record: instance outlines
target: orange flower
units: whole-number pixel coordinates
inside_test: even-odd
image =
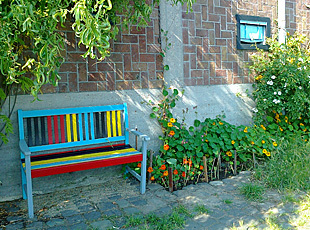
[[[156,180],[155,179],[153,175],[150,179],[152,181]]]
[[[163,176],[168,176],[168,171],[164,171]]]
[[[182,177],[185,177],[186,176],[185,172],[182,172]]]
[[[154,172],[153,171],[153,168],[151,167],[149,167],[147,171],[150,173]]]
[[[190,167],[192,166],[192,160],[190,158],[188,162]]]
[[[138,163],[137,166],[139,168],[141,168],[141,163]]]
[[[166,168],[165,164],[164,163],[160,168],[161,170],[165,170]]]
[[[204,141],[208,143],[209,142],[207,138],[206,140]]]
[[[251,141],[251,144],[254,145],[254,143],[255,142]]]
[[[168,125],[168,127],[172,127],[174,125],[170,122],[166,125]]]
[[[263,126],[265,125],[261,125],[262,129],[265,130],[267,129]]]
[[[174,175],[177,175],[178,174],[178,170],[175,169],[173,172]]]
[[[187,164],[188,162],[186,158],[183,159],[183,164]]]
[[[235,142],[234,139],[233,141],[232,139],[231,144],[233,144],[234,146]]]
[[[245,127],[244,132],[247,133],[248,131],[248,127]]]
[[[173,118],[171,118],[170,121],[171,123],[175,123],[177,121]]]
[[[223,125],[223,122],[219,122],[219,125]]]
[[[204,168],[201,164],[199,168],[201,170],[203,170]]]
[[[231,157],[232,156],[232,152],[231,151],[227,151],[226,154],[227,156]]]
[[[169,133],[169,135],[173,136],[174,134],[175,136],[175,131],[171,130]]]
[[[164,146],[164,150],[166,150],[166,152],[169,148],[169,145],[165,144]]]

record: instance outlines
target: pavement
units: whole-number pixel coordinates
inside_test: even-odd
[[[143,229],[143,225],[132,227],[127,225],[129,216],[138,216],[142,218],[149,214],[160,216],[168,215],[177,207],[181,205],[196,215],[187,217],[183,229],[208,229],[212,230],[235,229],[269,229],[265,219],[272,214],[277,216],[283,229],[295,229],[289,222],[290,218],[296,216],[297,205],[293,203],[283,203],[283,195],[275,191],[266,191],[264,202],[249,202],[240,193],[239,186],[250,181],[250,172],[242,172],[238,175],[219,181],[215,181],[208,183],[199,183],[195,185],[190,185],[180,190],[171,193],[158,184],[149,184],[145,195],[139,194],[139,183],[121,178],[121,177],[109,184],[101,184],[79,187],[72,189],[34,196],[35,219],[29,220],[27,216],[27,203],[23,199],[0,203],[0,228],[7,230],[15,229],[44,229],[49,230],[68,229],[72,230],[103,229]],[[194,212],[196,206],[204,207],[208,211],[201,213]],[[299,229],[309,229],[305,226]]]

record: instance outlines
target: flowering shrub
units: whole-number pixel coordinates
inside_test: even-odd
[[[266,42],[270,45],[269,52],[261,50],[256,54],[252,56],[253,62],[250,68],[255,75],[254,91],[253,95],[256,102],[255,121],[261,124],[269,124],[271,119],[267,116],[274,118],[274,114],[282,114],[287,118],[284,120],[296,121],[302,116],[306,122],[310,116],[309,112],[310,104],[310,53],[306,44],[308,40],[305,36],[295,34],[293,37],[288,35],[286,44],[280,44],[274,39],[270,39]],[[292,131],[293,126],[288,126],[288,130]],[[276,128],[281,131],[279,127]]]
[[[155,158],[153,162],[153,167],[149,167],[148,171],[151,175],[151,180],[158,182],[168,188],[168,167],[173,168],[173,178],[174,184],[178,187],[182,187],[191,182],[197,182],[205,172],[203,164],[203,156],[206,156],[208,171],[217,170],[220,155],[222,165],[219,166],[225,165],[228,170],[234,163],[234,154],[237,153],[237,165],[241,165],[248,164],[252,158],[252,153],[256,153],[256,157],[263,157],[270,156],[270,152],[277,147],[277,143],[269,134],[264,126],[255,127],[237,126],[227,123],[220,116],[215,119],[207,118],[203,121],[195,120],[193,126],[187,127],[184,123],[184,119],[180,122],[174,117],[170,110],[171,108],[175,107],[175,103],[179,98],[179,92],[175,88],[170,95],[168,91],[165,87],[163,90],[163,100],[152,108],[153,109],[152,118],[157,118],[162,127],[163,135],[159,137],[164,143],[160,148],[160,152]],[[212,174],[208,175],[212,180]]]

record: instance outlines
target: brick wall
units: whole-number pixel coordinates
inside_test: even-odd
[[[186,14],[187,8],[183,7],[182,17],[183,31],[184,55],[184,83],[191,86],[200,85],[230,84],[245,83],[251,83],[252,79],[249,75],[248,71],[244,65],[250,61],[249,56],[253,53],[249,51],[241,51],[236,49],[236,24],[235,15],[239,14],[257,16],[270,17],[272,22],[272,31],[275,27],[274,19],[277,19],[277,0],[243,0],[239,1],[223,0],[197,0],[193,7],[193,12]],[[309,35],[310,25],[310,11],[304,4],[310,4],[310,0],[304,1],[286,0],[286,23],[287,31],[292,34],[297,30],[301,32]]]
[[[161,52],[159,34],[159,14],[158,9],[155,9],[152,15],[151,20],[146,28],[139,29],[135,26],[131,26],[127,29],[123,28],[122,32],[119,33],[116,40],[111,42],[111,55],[103,61],[94,60],[89,57],[85,59],[80,56],[85,52],[85,47],[77,45],[78,41],[74,33],[71,29],[70,23],[66,23],[66,28],[60,28],[62,34],[66,39],[66,49],[63,53],[65,60],[59,71],[61,78],[57,88],[47,84],[43,88],[43,93],[61,93],[74,92],[97,91],[105,91],[150,88],[160,88],[163,84],[163,59],[159,52]]]

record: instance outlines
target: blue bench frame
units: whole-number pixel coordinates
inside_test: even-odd
[[[142,133],[128,127],[128,115],[127,104],[101,106],[43,110],[30,110],[28,111],[18,110],[19,136],[20,138],[19,145],[21,153],[21,166],[23,198],[28,200],[28,212],[29,218],[34,218],[32,186],[32,178],[103,167],[141,161],[141,176],[127,167],[128,171],[136,177],[140,182],[140,192],[144,195],[146,188],[147,142],[151,139]],[[142,148],[141,153],[129,146],[129,133],[136,135],[142,139]],[[59,153],[55,152],[46,154],[46,151],[64,149],[66,148],[74,148],[74,150]],[[101,136],[95,132],[101,130]],[[98,145],[105,145],[99,148]],[[78,157],[74,156],[79,153]],[[87,150],[83,150],[86,146]]]

